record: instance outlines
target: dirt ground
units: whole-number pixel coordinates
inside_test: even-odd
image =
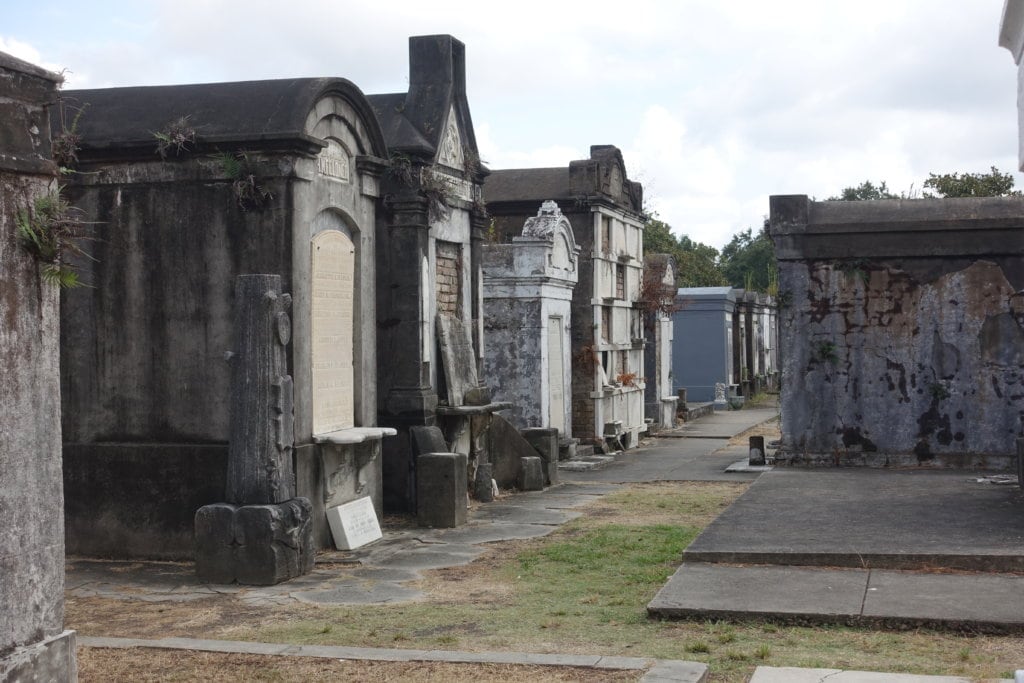
[[[447,683],[514,682],[549,683],[584,680],[596,683],[636,682],[643,674],[637,671],[601,670],[567,667],[526,666],[492,664],[454,664],[427,662],[376,662],[297,657],[210,653],[174,650],[89,648],[79,647],[78,652],[79,680],[83,683],[109,683],[113,681],[131,681],[135,683],[182,682],[233,683],[237,681],[273,681],[302,683],[321,680],[379,682],[390,681],[443,681]]]

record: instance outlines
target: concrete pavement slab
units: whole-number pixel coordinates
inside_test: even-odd
[[[793,564],[910,569],[927,567],[987,571],[1024,571],[1024,497],[1018,489],[976,483],[976,475],[961,471],[901,471],[865,469],[814,470],[777,468],[761,475],[750,488],[700,534],[683,554],[688,561],[772,564]]]
[[[706,679],[707,666],[701,663],[676,660],[661,660],[642,658],[519,652],[481,652],[347,647],[349,646],[297,645],[183,638],[142,639],[80,636],[77,641],[84,647],[117,648],[153,648],[225,653],[235,653],[373,661],[411,662],[480,663],[609,669],[644,672],[642,680],[647,682],[700,683]]]
[[[661,660],[651,667],[644,676],[640,679],[640,683],[702,683],[708,679],[708,666],[701,663],[678,660]]]
[[[887,673],[830,669],[817,669],[786,667],[776,667],[758,666],[748,683],[923,683],[981,683],[977,679],[949,676],[935,676],[895,673]],[[1010,679],[988,679],[994,682]]]
[[[648,605],[649,614],[669,618],[758,616],[830,621],[852,620],[859,617],[868,580],[868,570],[846,569],[826,570],[791,567],[744,567],[686,562],[682,565]]]
[[[1019,631],[1024,629],[1024,576],[1001,574],[974,574],[909,572],[885,570],[875,570],[871,573],[863,610],[864,616],[910,622],[917,620],[924,622],[939,622],[948,626],[962,625],[987,630],[1004,630]]]
[[[582,514],[573,510],[552,509],[536,506],[505,503],[482,506],[477,511],[475,519],[506,523],[517,523],[544,524],[558,526],[578,517]]]
[[[429,542],[435,542],[469,544],[478,544],[509,540],[537,538],[547,535],[555,531],[558,527],[548,524],[500,523],[486,523],[442,530],[435,530],[421,535],[419,539]]]

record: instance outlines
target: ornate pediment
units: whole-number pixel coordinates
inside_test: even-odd
[[[451,107],[449,112],[437,159],[439,164],[461,171],[465,169],[465,158],[463,150],[462,140],[454,107]]]

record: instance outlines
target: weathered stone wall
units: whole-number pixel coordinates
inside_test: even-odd
[[[780,196],[771,199],[771,231],[780,264],[780,351],[782,366],[782,452],[792,460],[842,464],[1009,465],[1024,412],[1024,224],[1024,200],[1013,198],[853,202],[812,202],[803,196]]]
[[[0,662],[0,680],[75,680],[74,633],[63,631],[64,601],[64,538],[61,463],[59,356],[59,298],[56,286],[43,280],[39,263],[19,245],[17,216],[32,213],[35,199],[56,190],[56,168],[50,160],[49,108],[57,98],[58,76],[0,53],[0,196],[0,433]]]

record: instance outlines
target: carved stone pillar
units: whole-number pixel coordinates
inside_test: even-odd
[[[200,579],[214,583],[275,584],[311,572],[314,559],[311,515],[312,507],[307,498],[294,498],[295,482],[291,456],[294,447],[292,378],[287,374],[285,349],[291,338],[291,324],[287,311],[291,296],[281,293],[281,279],[275,275],[241,275],[235,281],[235,351],[228,355],[232,363],[231,422],[226,496],[229,502],[203,506],[195,516],[196,568]]]

